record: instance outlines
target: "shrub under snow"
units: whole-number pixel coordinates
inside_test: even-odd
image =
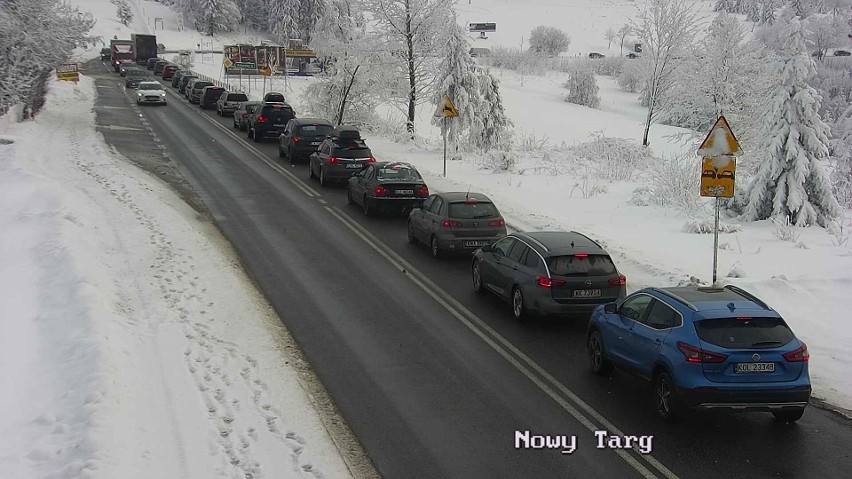
[[[633,93],[639,92],[643,85],[644,81],[644,76],[641,61],[631,61],[625,64],[624,64],[618,76],[617,83],[622,91]]]
[[[682,226],[682,231],[686,233],[699,234],[712,234],[714,231],[714,227],[715,219],[705,219],[703,220],[693,220],[689,221]],[[740,225],[732,224],[728,224],[720,222],[719,225],[719,233],[734,233],[742,231]]]
[[[571,39],[565,32],[557,28],[550,26],[540,25],[531,31],[529,40],[530,46],[530,50],[535,53],[556,56],[568,50]]]
[[[665,156],[655,161],[653,168],[648,169],[648,180],[646,184],[634,190],[631,203],[642,206],[653,204],[661,206],[672,206],[688,212],[694,211],[701,207],[702,201],[699,191],[699,180],[700,166],[698,157],[688,154],[680,157]]]
[[[601,132],[594,132],[592,141],[579,144],[568,149],[576,158],[587,159],[594,167],[597,178],[612,180],[630,180],[647,165],[650,159],[644,148],[628,140],[620,138],[607,137]]]
[[[594,75],[591,71],[578,65],[569,72],[568,80],[562,86],[568,90],[565,101],[593,108],[597,108],[600,104],[599,89]]]

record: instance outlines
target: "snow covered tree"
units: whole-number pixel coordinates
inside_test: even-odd
[[[364,6],[375,22],[373,32],[375,38],[382,41],[385,54],[386,67],[397,74],[399,83],[389,86],[388,93],[403,107],[406,118],[406,131],[413,133],[415,129],[416,106],[430,100],[434,87],[436,66],[435,51],[439,51],[443,38],[442,33],[452,21],[452,0],[365,0]]]
[[[13,2],[7,1],[0,2],[0,115],[5,114],[14,105],[23,104],[23,118],[29,118],[35,114],[43,102],[44,86],[54,66],[67,61],[75,48],[93,45],[98,40],[88,34],[96,22],[90,14],[81,12],[78,8],[57,0],[29,0]]]
[[[441,106],[445,95],[449,97],[459,112],[459,116],[448,120],[441,117],[433,117],[432,124],[440,126],[445,123],[447,139],[452,143],[457,143],[463,131],[469,130],[474,122],[481,121],[478,117],[482,114],[479,79],[476,72],[477,68],[475,63],[469,55],[469,46],[466,33],[454,20],[453,27],[450,31],[447,40],[447,45],[444,58],[438,66],[438,74],[432,102]]]
[[[614,40],[618,39],[619,35],[617,30],[614,27],[610,26],[606,31],[604,34],[604,38],[608,41],[608,51],[611,47],[611,45]]]
[[[842,205],[848,208],[852,208],[852,105],[850,105],[836,122],[832,128],[834,138],[831,144],[832,155],[835,162],[835,167],[831,176],[833,188],[836,197]]]
[[[268,10],[269,16],[267,20],[268,24],[268,31],[274,35],[279,44],[287,45],[290,38],[296,38],[298,29],[297,20],[297,13],[300,6],[300,0],[268,0]]]
[[[620,54],[624,55],[623,54],[623,49],[626,37],[633,33],[633,28],[630,24],[625,24],[617,31],[620,41]]]
[[[597,108],[600,103],[599,90],[595,77],[592,71],[577,64],[570,66],[568,79],[562,86],[568,90],[565,101],[576,104],[586,106],[590,108]]]
[[[633,93],[639,92],[646,80],[644,76],[646,69],[642,64],[644,60],[629,60],[624,66],[621,73],[618,76],[617,83],[622,91]]]
[[[557,56],[562,53],[567,51],[570,44],[571,39],[566,33],[559,29],[554,27],[541,25],[536,27],[531,31],[529,39],[530,49],[532,52],[550,56]]]
[[[196,23],[196,29],[202,31],[211,36],[215,33],[231,31],[239,22],[241,15],[235,3],[231,0],[196,0],[199,4],[191,11],[195,15]]]
[[[845,43],[846,37],[847,26],[833,15],[827,14],[813,14],[803,21],[806,34],[806,44],[817,54],[817,58],[822,62],[828,49],[833,48]]]
[[[511,142],[511,131],[512,123],[505,113],[501,96],[499,90],[499,82],[491,73],[486,72],[478,76],[479,82],[479,91],[482,98],[482,103],[487,106],[481,117],[482,121],[474,124],[476,128],[472,128],[469,137],[471,144],[483,151],[500,148],[507,148]]]
[[[748,220],[760,220],[778,216],[789,218],[793,224],[801,226],[817,224],[824,226],[842,213],[833,192],[824,161],[828,155],[829,129],[819,116],[818,111],[820,99],[818,93],[806,82],[815,71],[815,65],[806,48],[802,22],[794,17],[789,24],[780,65],[780,82],[770,97],[762,119],[763,143],[759,149],[762,159],[740,202],[745,201],[743,217]]]
[[[131,21],[132,21],[133,15],[131,8],[127,0],[116,0],[115,5],[116,3],[117,10],[116,14],[119,20],[123,25],[128,26]]]
[[[639,12],[638,19],[634,29],[644,43],[644,56],[648,58],[647,63],[649,68],[645,90],[648,111],[643,136],[643,145],[647,147],[650,127],[655,120],[660,101],[671,83],[671,78],[675,65],[674,58],[677,53],[684,50],[692,41],[696,30],[697,20],[695,4],[682,0],[650,0],[649,4]]]

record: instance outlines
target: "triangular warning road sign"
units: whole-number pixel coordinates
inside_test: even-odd
[[[458,111],[453,103],[448,96],[445,95],[441,107],[441,114],[445,117],[456,117],[459,115]]]
[[[735,156],[742,154],[742,150],[727,121],[724,116],[720,116],[698,149],[697,154],[706,157]]]

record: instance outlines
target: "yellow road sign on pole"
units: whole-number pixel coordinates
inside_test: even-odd
[[[441,112],[444,117],[455,117],[459,116],[458,111],[453,103],[449,97],[445,95],[441,107]]]
[[[734,191],[736,164],[735,158],[731,156],[712,157],[704,156],[702,163],[702,170],[700,188],[700,195],[706,197],[722,197],[729,198],[733,197]]]
[[[728,123],[724,116],[720,116],[707,135],[699,148],[696,154],[707,157],[739,156],[742,152],[741,148]]]
[[[265,76],[271,76],[272,72],[271,68],[269,66],[265,66],[259,69],[259,74]]]
[[[230,68],[232,65],[233,67],[233,62],[228,58],[226,57],[223,62],[223,64],[225,68]]]

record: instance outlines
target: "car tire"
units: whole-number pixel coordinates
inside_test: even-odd
[[[252,137],[252,129],[250,125],[247,128],[247,136],[250,140]]]
[[[665,421],[670,423],[676,421],[681,414],[680,408],[677,399],[673,381],[670,375],[667,371],[661,371],[655,375],[652,383],[655,408],[659,417]]]
[[[253,129],[252,132],[252,138],[255,143],[259,143],[261,141],[262,137],[263,136],[259,137],[257,132],[256,129]]]
[[[238,129],[239,127],[235,119],[233,122],[233,127],[234,129]]]
[[[516,321],[521,322],[525,322],[528,318],[529,314],[526,309],[525,301],[520,287],[516,286],[512,290],[512,309],[513,315]]]
[[[778,422],[786,422],[784,423],[794,422],[798,421],[803,416],[804,408],[799,410],[791,411],[778,411],[772,412],[773,415]]]
[[[479,260],[474,260],[472,267],[472,278],[473,288],[475,292],[481,294],[485,292],[482,282],[481,269]]]
[[[310,179],[315,179],[316,177],[315,173],[314,172],[312,164],[309,161],[309,175]]]
[[[603,376],[609,375],[613,369],[613,365],[606,357],[602,336],[599,330],[593,330],[588,339],[587,347],[589,355],[591,369],[593,373]]]
[[[433,258],[439,259],[443,256],[438,239],[435,235],[432,235],[430,239],[430,252]]]
[[[413,224],[409,219],[407,226],[407,237],[408,243],[413,244],[415,244],[419,241],[414,233],[414,228]]]
[[[278,151],[278,155],[281,159],[285,158],[284,152],[283,151],[279,145]]]
[[[365,216],[372,216],[373,212],[370,204],[366,195],[364,195],[362,204],[362,208]]]
[[[324,173],[324,169],[321,167],[319,171],[319,182],[320,186],[325,187],[329,186],[328,180],[325,179]]]

